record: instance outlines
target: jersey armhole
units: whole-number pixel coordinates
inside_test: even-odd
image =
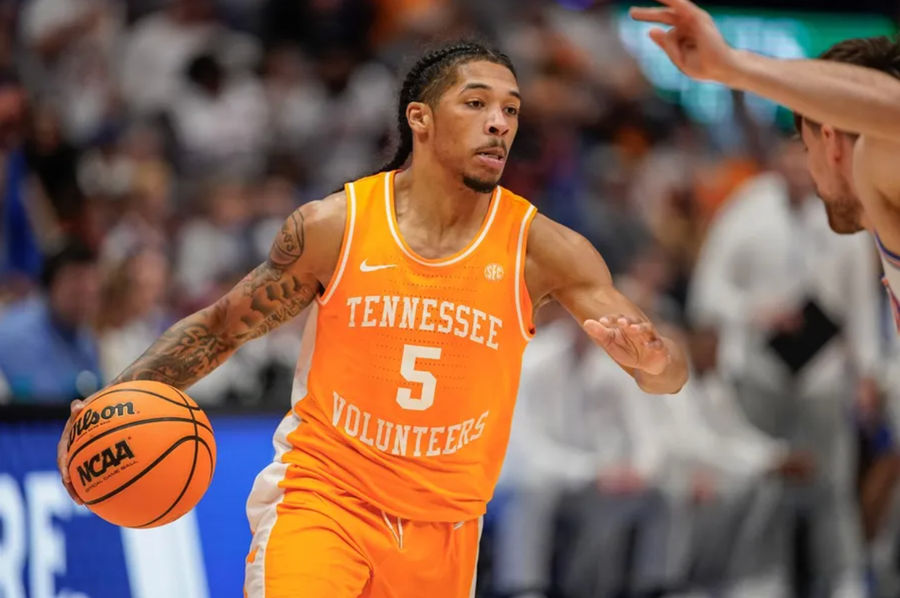
[[[533,205],[529,205],[520,226],[516,257],[516,309],[520,330],[525,340],[530,341],[536,332],[533,320],[533,304],[525,280],[525,266],[527,251],[527,241],[529,229],[537,210]]]
[[[323,307],[329,300],[335,291],[343,275],[349,255],[355,227],[356,209],[356,195],[354,183],[346,183],[345,188],[347,200],[347,212],[343,238],[340,251],[340,256],[338,264],[328,284],[320,297],[317,297],[317,302]]]

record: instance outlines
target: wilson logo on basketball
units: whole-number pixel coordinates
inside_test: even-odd
[[[484,270],[484,275],[486,279],[494,281],[500,281],[504,276],[504,268],[499,264],[495,263],[491,263],[486,266]]]
[[[108,420],[115,416],[121,416],[126,413],[132,416],[135,412],[133,402],[126,402],[106,406],[100,412],[95,411],[89,407],[85,409],[81,417],[74,421],[72,429],[70,431],[69,442],[70,446],[74,440],[99,423],[103,420]]]
[[[77,469],[81,483],[85,485],[92,481],[93,478],[101,476],[111,467],[116,467],[123,461],[129,459],[134,459],[134,455],[127,441],[123,440],[110,447],[108,447],[84,461]]]

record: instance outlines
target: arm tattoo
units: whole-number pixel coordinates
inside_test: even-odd
[[[277,236],[270,253],[269,260],[274,267],[284,269],[296,262],[303,254],[305,242],[304,225],[304,217],[300,211],[296,210],[285,221]]]
[[[163,382],[182,389],[186,388],[217,367],[235,350],[236,346],[228,342],[213,332],[216,320],[221,319],[223,310],[218,305],[181,320],[164,333],[142,356],[113,380],[112,384],[133,380],[154,380]]]
[[[212,306],[185,318],[166,331],[141,357],[118,376],[112,383],[141,379],[157,380],[182,389],[188,387],[220,365],[244,342],[260,337],[293,318],[312,302],[320,288],[318,281],[311,276],[299,277],[289,269],[304,253],[304,220],[301,212],[295,211],[285,222],[274,243],[267,261],[253,270],[231,291]]]

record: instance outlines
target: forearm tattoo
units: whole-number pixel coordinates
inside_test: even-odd
[[[302,279],[290,271],[291,267],[303,254],[305,246],[304,219],[301,212],[295,211],[285,222],[278,234],[267,260],[251,272],[229,293],[213,305],[182,320],[170,328],[136,361],[118,376],[112,383],[141,379],[157,380],[182,389],[188,387],[220,365],[244,342],[260,337],[293,318],[312,302],[320,287],[315,279]]]

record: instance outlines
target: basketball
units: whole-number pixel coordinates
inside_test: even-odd
[[[142,528],[157,527],[178,519],[197,504],[209,486],[215,466],[216,447],[210,422],[200,407],[188,396],[174,387],[156,381],[133,381],[115,385],[105,389],[78,414],[69,433],[66,467],[76,494],[90,510],[106,521],[123,527]]]

